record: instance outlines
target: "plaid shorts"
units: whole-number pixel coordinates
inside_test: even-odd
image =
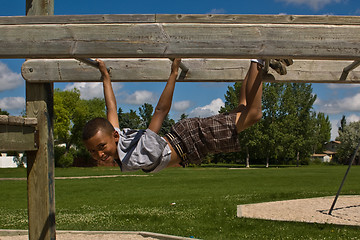
[[[201,159],[210,153],[220,153],[235,152],[241,150],[235,123],[236,119],[236,114],[219,114],[217,115],[205,118],[193,118],[185,119],[173,125],[170,132],[166,136],[176,152],[182,159],[182,165],[184,166],[190,163],[201,164]]]

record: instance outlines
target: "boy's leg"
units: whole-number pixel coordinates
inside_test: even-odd
[[[241,87],[240,92],[240,99],[238,108],[236,110],[237,115],[236,122],[237,131],[240,132],[251,126],[260,120],[262,116],[261,104],[262,90],[262,64],[257,62],[251,61],[250,67]]]

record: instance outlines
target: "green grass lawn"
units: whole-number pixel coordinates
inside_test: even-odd
[[[133,176],[109,178],[57,180],[55,184],[56,202],[56,217],[57,229],[76,230],[100,230],[145,231],[206,239],[360,239],[359,227],[355,227],[248,219],[236,218],[236,207],[240,204],[335,195],[346,170],[347,166],[306,166],[308,167],[245,169],[210,168],[179,168],[169,169],[156,174],[152,174],[145,176]],[[26,181],[7,181],[0,181],[0,229],[27,229],[27,219]],[[107,168],[82,168],[56,169],[56,176],[80,176],[121,174],[117,168]],[[360,194],[360,166],[353,166],[343,187],[342,194]],[[0,177],[26,177],[26,169],[0,169]],[[147,175],[140,172],[134,174]]]

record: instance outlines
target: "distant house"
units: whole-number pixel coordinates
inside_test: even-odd
[[[15,156],[7,156],[7,153],[1,153],[0,160],[0,168],[17,168],[19,163],[19,162],[18,158]],[[19,153],[19,156],[17,157],[22,158],[23,157],[23,153]],[[23,163],[24,163],[25,166],[23,167],[26,167],[26,157],[23,158],[25,158]]]
[[[325,149],[327,149],[322,152],[324,153],[316,153],[311,156],[312,159],[314,160],[318,159],[322,161],[320,162],[331,162],[332,159],[337,152],[337,149],[339,145],[341,142],[339,141],[331,141],[325,144]]]
[[[330,156],[331,156],[331,159],[337,152],[337,150],[339,146],[342,143],[339,141],[331,141],[325,144],[325,148],[326,150],[322,152],[324,153]]]
[[[16,162],[14,158],[16,157],[12,156],[7,156],[7,154],[5,153],[1,153],[0,162],[0,168],[16,168],[17,166]]]
[[[332,157],[324,153],[322,154],[314,154],[310,157],[314,160],[315,160],[319,159],[322,162],[330,162],[332,158]]]
[[[325,147],[326,151],[328,151],[336,153],[337,151],[338,146],[342,143],[339,141],[331,141],[327,143],[326,142]]]

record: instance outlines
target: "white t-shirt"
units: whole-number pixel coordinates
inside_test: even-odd
[[[126,150],[129,146],[131,142],[134,138],[138,131],[133,129],[125,128],[121,130],[118,128],[114,128],[120,135],[119,141],[117,146],[117,150],[121,163],[120,167],[122,172],[126,172],[140,170],[140,169],[146,172],[157,172],[165,168],[168,164],[171,158],[171,151],[165,139],[149,129],[146,129],[145,133],[141,136],[137,144],[128,161],[124,162],[123,160],[126,154]]]

